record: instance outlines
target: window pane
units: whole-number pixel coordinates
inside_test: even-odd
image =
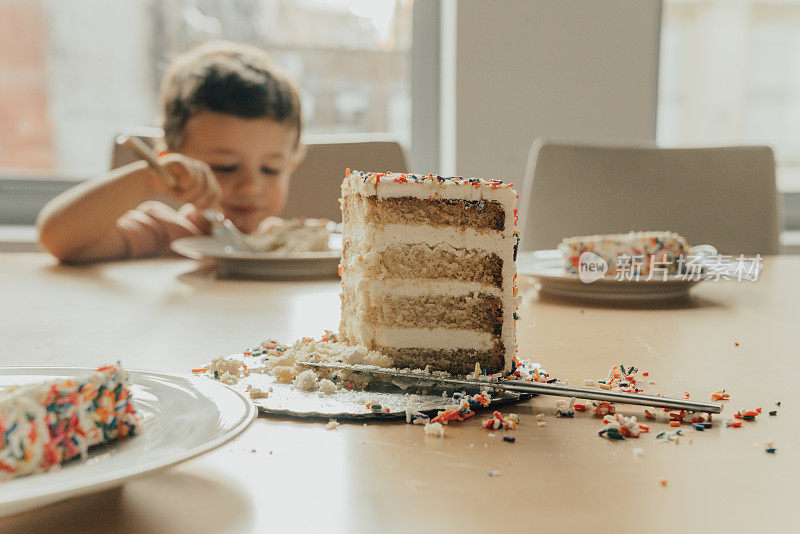
[[[710,0],[666,0],[664,4],[659,96],[658,142],[665,145],[710,144],[765,144],[773,147],[776,155],[779,187],[784,190],[800,191],[800,76],[800,0],[785,0],[781,2]]]
[[[408,146],[410,139],[410,55],[412,0],[125,0],[5,0],[0,3],[0,168],[5,175],[16,169],[80,176],[99,173],[108,167],[113,134],[123,128],[154,125],[157,114],[157,89],[167,63],[176,55],[204,41],[224,39],[256,45],[268,50],[298,81],[302,92],[306,133],[313,134],[380,132],[389,134]]]

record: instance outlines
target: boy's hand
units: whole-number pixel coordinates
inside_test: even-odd
[[[204,162],[176,153],[169,153],[160,157],[159,160],[174,178],[175,182],[174,187],[170,186],[156,170],[152,170],[152,187],[158,193],[166,195],[186,203],[191,203],[199,209],[217,206],[221,198],[221,189],[210,167]]]

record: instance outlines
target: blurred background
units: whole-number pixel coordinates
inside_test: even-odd
[[[397,140],[404,148],[413,170],[521,180],[531,142],[537,137],[598,142],[655,142],[663,146],[763,144],[774,148],[788,245],[800,229],[800,0],[511,0],[503,3],[472,0],[127,0],[0,0],[0,224],[30,226],[41,202],[71,184],[108,169],[112,136],[123,128],[155,125],[158,85],[169,59],[201,42],[222,38],[257,45],[269,51],[301,84],[307,136],[376,136]]]

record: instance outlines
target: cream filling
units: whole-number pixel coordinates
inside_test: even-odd
[[[436,296],[452,296],[469,295],[477,293],[481,293],[499,297],[503,297],[503,290],[491,285],[475,282],[453,280],[415,279],[385,279],[377,280],[373,278],[364,278],[355,268],[344,271],[341,283],[343,288],[349,289],[357,293],[370,293],[377,296],[415,297],[423,295]]]
[[[445,244],[457,249],[478,250],[496,253],[505,260],[512,258],[515,239],[510,231],[504,235],[496,230],[487,230],[481,231],[474,229],[456,226],[411,225],[397,224],[375,225],[367,223],[346,223],[344,230],[344,239],[377,248],[401,244],[424,244],[430,246]]]
[[[416,348],[438,350],[450,350],[463,349],[485,351],[493,348],[495,338],[490,333],[464,329],[430,328],[398,328],[360,323],[356,325],[351,325],[349,334],[354,342],[370,347],[379,346],[385,346],[397,348]]]

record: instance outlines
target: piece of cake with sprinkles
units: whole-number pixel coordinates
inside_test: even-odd
[[[341,266],[342,292],[340,335],[343,341],[364,346],[390,356],[395,367],[429,368],[459,374],[471,373],[477,364],[489,373],[510,371],[516,350],[516,325],[517,294],[515,256],[518,242],[516,202],[518,197],[512,185],[496,180],[413,174],[348,171],[342,185],[343,253]]]
[[[76,457],[85,456],[90,447],[129,436],[135,429],[138,421],[130,390],[128,374],[117,365],[104,366],[82,377],[58,379],[36,384],[3,389],[0,394],[0,479],[44,471]]]
[[[653,267],[665,271],[669,274],[678,274],[681,268],[681,256],[685,262],[691,250],[685,238],[675,232],[659,231],[657,232],[632,232],[625,234],[612,234],[568,237],[563,239],[557,248],[564,254],[564,266],[567,273],[578,274],[580,257],[584,252],[591,252],[602,258],[608,266],[607,277],[614,276],[621,270],[642,275],[648,275]]]

